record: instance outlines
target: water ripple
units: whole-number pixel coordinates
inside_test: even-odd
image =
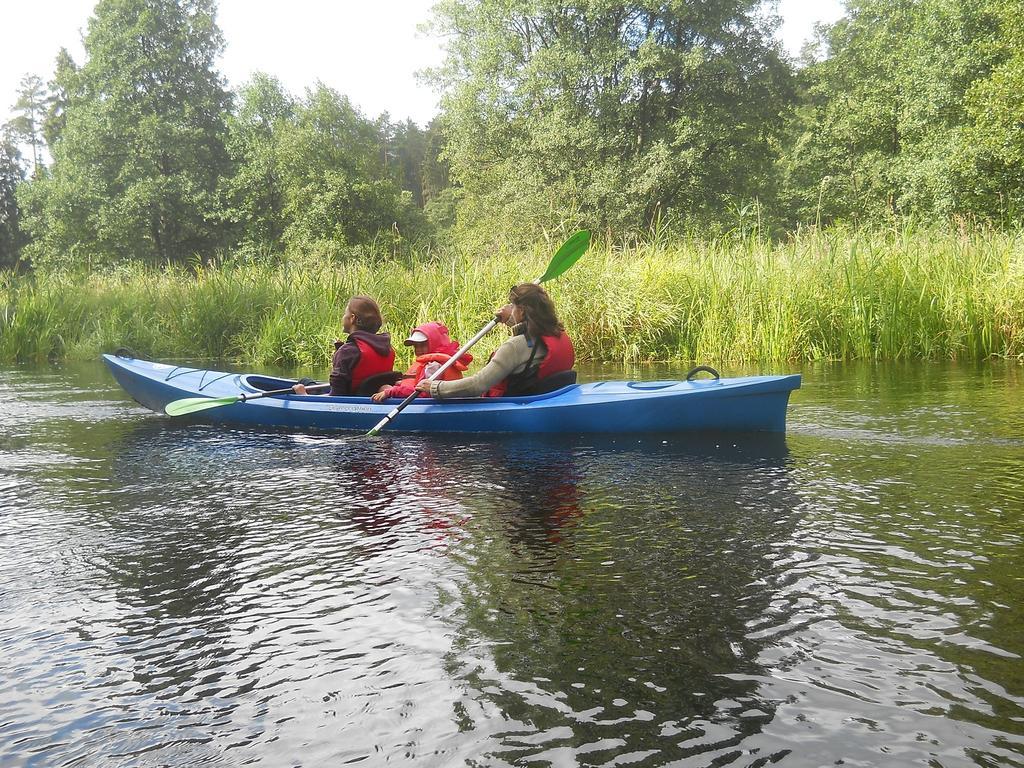
[[[896,389],[888,410],[823,383],[830,397],[818,404],[812,376],[789,439],[742,436],[542,440],[391,437],[376,441],[176,424],[125,402],[103,373],[56,371],[0,375],[0,765],[542,765],[1024,765],[1024,641],[1022,444],[998,422],[971,409],[998,392],[928,404],[919,392]],[[975,422],[983,433],[945,425]]]

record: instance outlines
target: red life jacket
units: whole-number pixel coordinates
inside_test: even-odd
[[[541,380],[557,373],[572,370],[575,360],[574,349],[568,334],[564,331],[558,336],[543,336],[539,338],[547,351],[539,366],[533,367],[533,356],[537,353],[535,349],[523,372],[511,375],[493,387],[485,395],[489,397],[503,397],[511,387],[514,394],[528,389]]]
[[[373,375],[392,371],[395,357],[394,349],[389,349],[388,355],[383,355],[374,350],[371,345],[361,339],[353,339],[360,350],[360,359],[352,371],[350,388],[354,394],[362,382],[367,378]]]
[[[540,364],[537,373],[537,380],[543,379],[554,374],[571,370],[575,361],[574,348],[567,333],[563,331],[559,336],[543,336],[542,340],[547,350],[547,354]]]

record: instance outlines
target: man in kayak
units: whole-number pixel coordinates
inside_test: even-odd
[[[428,322],[416,327],[403,344],[413,347],[414,361],[401,380],[395,384],[382,386],[371,398],[377,403],[389,398],[406,398],[414,391],[417,384],[423,379],[432,375],[461,347],[457,341],[451,339],[447,327],[439,322]],[[442,374],[443,380],[452,380],[461,379],[473,357],[467,352]]]
[[[389,334],[378,332],[383,323],[379,307],[375,301],[367,296],[357,295],[348,301],[342,320],[343,329],[348,335],[347,341],[336,340],[329,381],[331,386],[329,394],[333,396],[345,396],[353,394],[364,380],[373,375],[392,371],[395,357]],[[300,395],[306,395],[306,381],[293,385],[293,391]]]
[[[571,341],[558,318],[552,300],[539,284],[523,283],[513,287],[510,293],[510,303],[496,312],[496,317],[502,322],[510,325],[513,335],[496,350],[485,367],[472,376],[456,381],[420,381],[415,388],[437,399],[485,396],[494,397],[528,394],[537,387],[543,379],[558,373],[571,370],[574,364],[574,351]]]

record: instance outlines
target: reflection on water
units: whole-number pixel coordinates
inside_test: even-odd
[[[794,396],[788,437],[723,435],[560,439],[395,436],[374,439],[184,425],[147,413],[124,398],[96,365],[67,370],[6,369],[0,381],[0,765],[381,765],[1001,765],[1024,764],[1024,550],[1021,533],[1024,403],[1019,368],[992,366],[829,367],[805,372],[804,388]]]

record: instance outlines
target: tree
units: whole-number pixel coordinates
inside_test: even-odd
[[[423,219],[413,199],[413,192],[401,191],[406,178],[407,128],[404,124],[392,125],[386,115],[375,121],[366,120],[345,97],[319,83],[298,100],[286,93],[276,79],[259,73],[240,90],[238,111],[229,118],[229,149],[236,171],[225,183],[226,217],[234,225],[238,243],[247,254],[262,256],[290,250],[342,256],[342,247],[370,242],[382,233],[416,236],[423,230]]]
[[[450,166],[446,158],[445,150],[447,142],[441,119],[435,118],[428,124],[424,137],[424,147],[421,171],[424,205],[428,204],[442,192],[451,186],[450,175]]]
[[[14,268],[18,263],[20,251],[24,243],[24,238],[19,225],[20,213],[15,194],[16,187],[24,178],[16,137],[5,131],[0,137],[0,269]]]
[[[964,207],[995,217],[1007,217],[1019,221],[1024,219],[1024,103],[1021,98],[1024,88],[1024,17],[1018,4],[1009,0],[993,3],[993,12],[999,21],[998,34],[992,36],[985,45],[992,47],[991,57],[999,62],[987,77],[974,82],[966,94],[967,110],[971,121],[963,134],[963,150],[958,159],[964,193]]]
[[[22,143],[31,146],[33,175],[38,175],[43,164],[42,153],[44,145],[42,125],[50,100],[41,78],[35,75],[27,75],[20,81],[17,100],[13,108],[17,115],[9,124],[12,131]]]
[[[1006,0],[850,0],[847,17],[827,31],[829,58],[809,66],[802,74],[807,86],[805,103],[798,111],[798,128],[783,165],[798,220],[872,219],[890,215],[941,217],[962,213],[991,213],[991,189],[986,179],[993,156],[978,153],[978,143],[985,143],[971,125],[987,119],[982,102],[999,90],[997,74],[1018,50],[1006,40],[1007,20],[1000,22],[998,5]],[[1001,142],[1012,134],[1012,119],[999,130]],[[994,92],[985,91],[982,83],[993,83]]]
[[[68,91],[58,141],[50,148],[54,158],[52,173],[29,184],[21,195],[26,225],[34,237],[30,249],[36,263],[88,260],[92,263],[135,257],[163,263],[209,252],[223,242],[223,227],[218,225],[218,179],[229,173],[224,120],[230,99],[213,65],[224,44],[215,22],[213,0],[99,0],[85,37],[86,62],[73,76],[65,70]]]
[[[288,247],[304,249],[311,247],[336,252],[339,246],[370,242],[381,231],[391,232],[395,226],[404,234],[415,235],[422,229],[422,219],[410,193],[403,193],[386,168],[382,151],[383,142],[378,125],[363,118],[346,97],[318,83],[295,108],[295,118],[282,127],[278,144],[284,194],[285,240]]]
[[[401,188],[411,193],[414,203],[422,209],[424,203],[424,188],[422,175],[426,144],[425,133],[410,119],[391,127],[391,144],[394,154],[393,159],[394,167],[393,176]]]
[[[61,48],[56,58],[54,78],[48,83],[49,97],[48,108],[43,120],[42,127],[43,137],[48,146],[52,146],[59,141],[66,121],[65,114],[71,95],[77,88],[77,80],[78,68],[66,48]]]
[[[278,80],[263,73],[257,73],[239,91],[239,108],[228,120],[228,148],[235,170],[226,185],[227,208],[225,214],[237,230],[237,241],[247,253],[266,254],[280,251],[283,246],[283,235],[286,227],[284,175],[279,146],[282,134],[295,118],[296,101],[286,93]]]
[[[568,4],[554,0],[445,0],[435,7],[435,29],[450,39],[447,62],[433,77],[446,90],[442,103],[452,174],[466,192],[460,215],[471,226],[488,226],[499,211],[527,236],[569,217],[596,227],[625,231],[643,229],[664,216],[693,221],[716,220],[733,200],[772,194],[772,166],[791,90],[791,72],[770,36],[777,19],[762,13],[756,0],[707,0],[698,4],[684,0],[620,2],[589,0]]]

